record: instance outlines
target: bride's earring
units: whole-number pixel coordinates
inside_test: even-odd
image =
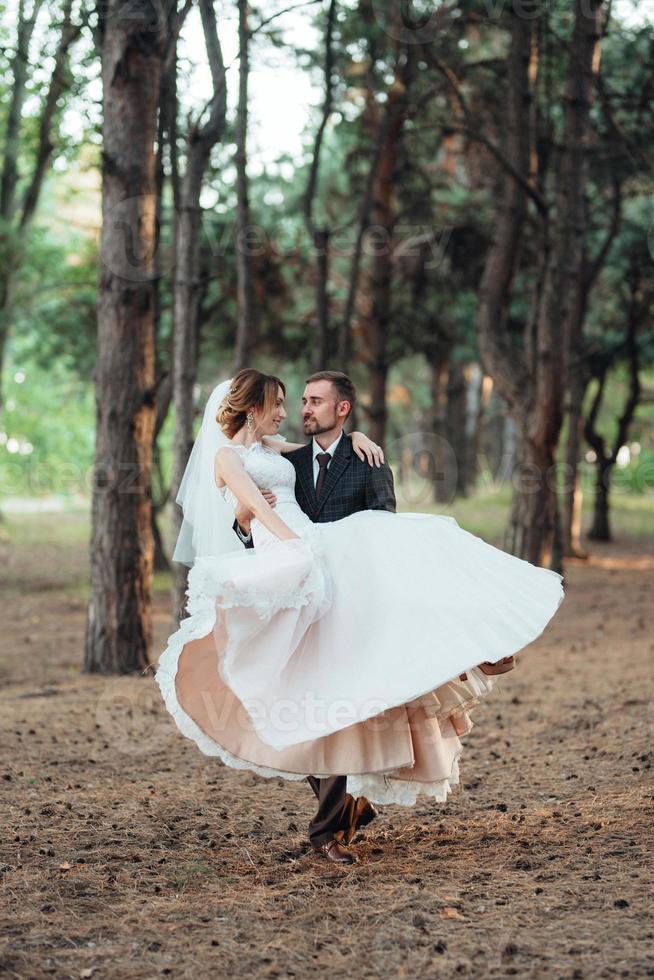
[[[252,412],[248,412],[246,418],[246,424],[249,432],[252,432],[254,425],[254,415]]]

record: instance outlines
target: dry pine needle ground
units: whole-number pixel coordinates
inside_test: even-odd
[[[0,557],[10,572],[1,645],[2,704],[1,973],[9,977],[152,978],[352,976],[612,978],[654,975],[651,881],[648,874],[654,792],[651,769],[653,628],[651,599],[652,541],[629,541],[594,548],[591,562],[569,562],[566,600],[555,622],[499,684],[494,697],[475,710],[461,761],[461,781],[445,806],[424,802],[414,808],[388,807],[357,843],[362,862],[353,868],[335,869],[309,852],[305,829],[314,805],[308,785],[265,779],[223,767],[181,736],[167,715],[152,677],[102,678],[78,674],[86,603],[65,582],[42,571],[62,566],[61,555],[18,557],[5,542]],[[169,628],[166,592],[157,596],[157,650],[162,650]]]

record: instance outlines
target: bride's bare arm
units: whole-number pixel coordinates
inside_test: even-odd
[[[246,472],[237,453],[229,447],[222,447],[216,454],[214,466],[216,485],[220,479],[227,485],[241,503],[248,508],[269,531],[281,540],[289,540],[299,538],[272,509],[254,482]]]
[[[289,441],[284,438],[280,438],[272,436],[263,436],[261,440],[266,447],[275,451],[281,454],[285,454],[303,448],[305,444],[294,443]]]
[[[362,461],[366,461],[372,466],[380,467],[385,462],[383,450],[363,433],[355,430],[351,435],[352,445],[355,452]],[[267,447],[279,453],[286,454],[304,448],[304,444],[293,443],[286,440],[268,436],[263,436],[261,441]]]
[[[296,449],[304,449],[306,443],[298,442],[290,442],[286,439],[279,439],[274,436],[262,436],[261,441],[267,449],[274,449],[276,453],[281,453],[285,455],[287,453],[294,453]]]

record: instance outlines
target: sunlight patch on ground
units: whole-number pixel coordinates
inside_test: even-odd
[[[608,556],[592,554],[586,559],[572,557],[566,558],[566,564],[573,566],[595,567],[610,570],[626,570],[643,571],[654,570],[654,556],[628,555],[623,554],[614,556]]]

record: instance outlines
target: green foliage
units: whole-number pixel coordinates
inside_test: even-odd
[[[0,498],[51,495],[87,495],[91,485],[91,470],[94,442],[94,396],[91,384],[80,380],[60,359],[54,359],[48,367],[42,367],[15,349],[5,371],[5,390],[6,402],[0,427]]]
[[[47,372],[55,364],[66,372],[72,372],[87,381],[91,381],[95,357],[98,258],[95,242],[79,235],[76,242],[72,236],[66,243],[56,242],[47,230],[40,226],[32,231],[17,285],[15,333],[17,352],[22,360],[26,359]]]

